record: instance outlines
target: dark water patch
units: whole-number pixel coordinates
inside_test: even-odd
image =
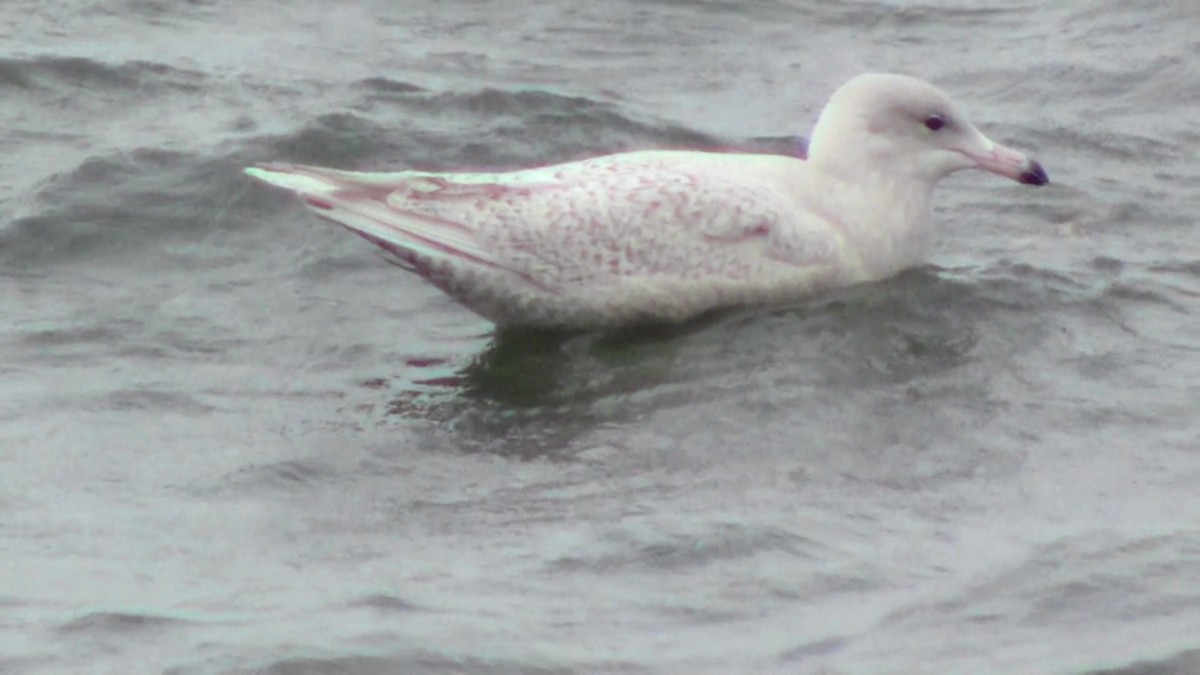
[[[402,673],[406,675],[441,675],[445,673],[460,673],[464,675],[567,675],[575,671],[571,668],[540,665],[503,659],[490,659],[468,656],[459,657],[432,653],[415,653],[395,656],[351,655],[322,657],[307,657],[287,658],[247,668],[236,668],[226,671],[227,675],[396,675]],[[594,672],[605,672],[603,667]],[[180,675],[187,671],[178,671]]]
[[[740,150],[795,157],[806,160],[809,142],[807,138],[798,136],[777,136],[775,137],[753,137],[735,146]]]
[[[563,456],[573,439],[603,424],[625,419],[631,411],[624,398],[654,385],[663,378],[656,357],[656,348],[671,349],[669,342],[620,340],[606,334],[502,330],[479,356],[457,372],[439,377],[440,392],[401,392],[389,405],[390,415],[433,421],[453,431],[461,450],[505,453],[522,458]],[[663,330],[689,330],[687,326]]]
[[[1120,274],[1125,269],[1126,265],[1122,260],[1108,256],[1098,256],[1089,261],[1089,266],[1094,270],[1103,274],[1115,276]]]
[[[982,372],[956,384],[955,372],[978,368],[982,360],[1010,360],[1037,347],[1050,330],[1040,316],[1048,305],[1076,305],[1088,296],[1071,278],[1029,266],[1007,264],[955,279],[927,268],[883,282],[847,289],[785,307],[723,312],[682,324],[633,328],[597,333],[503,330],[474,361],[444,380],[438,395],[388,392],[393,416],[435,423],[452,435],[458,448],[521,457],[572,457],[574,440],[601,427],[630,423],[647,410],[691,409],[724,400],[745,415],[786,419],[794,409],[829,408],[832,415],[860,395],[873,401],[872,415],[881,419],[912,419],[911,411],[926,410],[928,424],[911,428],[914,440],[938,422],[965,429],[984,424],[1000,412]],[[960,468],[963,476],[1002,460],[982,446],[973,460]],[[859,435],[847,442],[889,447],[906,437],[878,429],[878,439]]]
[[[380,156],[403,157],[404,144],[393,137],[394,131],[354,114],[342,112],[323,115],[309,121],[297,131],[286,135],[257,140],[249,154],[260,157],[266,161],[279,161],[345,168],[354,168],[370,158]]]
[[[702,533],[675,533],[654,532],[651,536],[622,530],[610,532],[601,537],[599,545],[613,551],[584,557],[572,556],[562,557],[549,562],[546,567],[548,573],[567,571],[582,571],[600,573],[626,569],[670,570],[677,571],[702,566],[716,562],[749,558],[765,552],[780,552],[799,559],[812,559],[827,548],[815,540],[778,528],[752,526],[741,524],[714,524]]]
[[[166,359],[209,363],[248,344],[245,336],[231,337],[233,329],[214,323],[206,317],[163,319],[153,316],[154,304],[128,306],[123,295],[112,289],[80,280],[66,290],[93,298],[89,308],[77,308],[65,319],[32,323],[12,331],[14,346],[48,364],[71,364],[94,363],[115,358],[160,361]],[[122,405],[152,405],[152,398],[163,396],[159,403],[195,414],[207,408],[203,403],[176,398],[177,394],[164,391],[124,390],[118,397]]]
[[[34,79],[29,71],[29,62],[16,59],[7,58],[5,59],[0,59],[0,86],[19,88],[30,88],[34,86]]]
[[[115,342],[132,332],[140,331],[145,325],[142,321],[134,319],[109,319],[96,322],[90,321],[71,324],[61,324],[42,327],[30,326],[19,334],[19,341],[35,348],[101,344]]]
[[[899,6],[893,3],[862,0],[847,2],[836,0],[820,0],[806,4],[807,10],[824,22],[844,28],[853,28],[868,35],[878,32],[882,34],[901,33],[903,42],[922,43],[926,41],[922,36],[924,32],[938,33],[952,27],[962,30],[978,29],[982,24],[992,28],[1022,25],[1026,20],[1020,8],[953,6],[919,4]]]
[[[1192,218],[1163,205],[1136,199],[1120,199],[1107,204],[1103,216],[1089,226],[1089,231],[1106,233],[1131,227],[1146,226],[1153,222],[1157,228],[1174,227],[1191,227],[1196,221]]]
[[[999,230],[1010,230],[1016,227],[1031,227],[1038,235],[1066,237],[1071,231],[1076,231],[1081,221],[1088,226],[1090,233],[1092,223],[1101,218],[1093,215],[1094,209],[1083,210],[1077,205],[1069,205],[1060,198],[1060,194],[1084,196],[1086,191],[1077,187],[1059,185],[1054,188],[1056,195],[1031,195],[1023,192],[1018,199],[1003,199],[998,202],[994,193],[977,199],[964,199],[956,204],[954,214],[964,220],[988,219],[996,223],[992,226]]]
[[[638,120],[608,102],[546,91],[485,89],[473,92],[429,92],[393,86],[394,91],[374,86],[351,108],[372,118],[372,122],[357,118],[340,122],[333,139],[343,138],[345,131],[369,138],[373,146],[368,154],[353,155],[362,167],[366,161],[403,162],[394,168],[418,168],[426,170],[468,170],[507,169],[564,161],[602,153],[651,147],[688,148],[715,148],[736,145],[677,125],[656,120]],[[294,146],[284,145],[278,149],[287,152],[300,150],[304,144],[298,140]],[[416,127],[403,121],[413,119],[438,120]],[[319,134],[307,139],[320,145],[325,139]],[[364,141],[345,140],[353,148]],[[335,126],[328,119],[324,126]]]
[[[1031,312],[1043,312],[1050,308],[1079,302],[1093,296],[1093,290],[1073,276],[1027,263],[1003,259],[987,267],[971,272],[972,295],[978,296],[976,302],[992,304],[1010,309]]]
[[[639,4],[651,7],[655,6],[673,8],[681,8],[686,11],[707,14],[745,14],[745,6],[739,2],[731,0],[650,0]],[[799,5],[785,0],[765,0],[755,5],[756,16],[764,18],[773,17],[781,19],[819,13],[820,10],[812,11],[811,7],[820,3],[803,4]]]
[[[253,342],[242,336],[230,337],[237,334],[231,328],[214,326],[208,321],[193,321],[178,320],[174,322],[180,327],[157,331],[136,342],[131,341],[120,346],[118,353],[122,356],[160,358],[185,358],[197,361],[208,361],[218,359]],[[183,326],[203,328],[194,332],[188,330]]]
[[[0,595],[0,608],[9,609],[27,606],[28,603],[24,600],[16,596]]]
[[[1031,129],[1022,136],[1022,141],[1035,147],[1066,147],[1099,157],[1111,166],[1118,176],[1123,174],[1119,165],[1111,162],[1133,162],[1160,166],[1186,162],[1186,157],[1175,144],[1145,135],[1107,130],[1101,127],[1090,128],[1064,127]]]
[[[1071,63],[1059,61],[1028,66],[1021,71],[1021,77],[1013,77],[1012,68],[988,64],[961,71],[944,79],[941,84],[956,91],[970,91],[973,99],[984,101],[1022,101],[1044,105],[1052,104],[1054,100],[1071,96],[1102,100],[1109,97],[1124,97],[1140,79],[1126,70],[1114,70],[1079,62]],[[1045,83],[1054,83],[1050,88]]]
[[[215,15],[220,9],[219,0],[120,0],[88,8],[87,12],[101,13],[124,18],[129,17],[137,17],[154,25],[184,25],[187,20],[199,20]]]
[[[55,656],[39,656],[17,657],[0,655],[0,672],[9,673],[56,672],[62,672],[61,661]]]
[[[1194,675],[1200,672],[1200,649],[1188,649],[1175,654],[1157,659],[1145,659],[1124,665],[1114,666],[1107,666],[1094,670],[1084,671],[1083,675]]]
[[[108,392],[102,395],[101,409],[116,412],[141,411],[153,411],[159,413],[170,413],[191,416],[197,416],[209,414],[215,411],[214,407],[205,404],[193,396],[178,392],[149,389],[128,389]]]
[[[991,25],[1004,25],[1004,21],[998,21],[1002,17],[1012,17],[1012,24],[1020,24],[1026,20],[1029,7],[967,6],[947,6],[939,4],[928,4],[924,5],[917,3],[909,6],[897,7],[889,3],[878,3],[878,5],[894,14],[897,22],[902,25],[913,23],[960,24],[967,26],[975,26],[984,21]]]
[[[413,94],[427,91],[425,88],[411,83],[391,79],[384,77],[371,77],[359,81],[357,85],[380,95],[387,96],[399,94]]]
[[[187,626],[193,622],[183,618],[156,614],[128,611],[100,611],[89,613],[70,620],[59,626],[57,630],[62,633],[86,633],[96,635],[114,635],[137,634]]]
[[[24,146],[33,146],[45,144],[74,144],[86,143],[89,139],[85,129],[75,128],[71,130],[58,130],[52,131],[11,128],[7,130],[7,138],[0,138],[0,143],[15,149]]]
[[[353,607],[361,607],[391,613],[405,614],[418,611],[424,611],[424,607],[394,595],[382,593],[377,593],[357,599],[349,604]]]
[[[248,180],[240,172],[243,165],[237,159],[201,157],[191,154],[152,149],[143,149],[87,160],[73,171],[50,178],[37,192],[34,214],[17,219],[0,232],[0,261],[19,269],[54,263],[69,262],[93,255],[122,255],[148,247],[159,248],[159,260],[173,255],[165,241],[201,240],[213,232],[253,226],[257,221],[253,212],[256,206],[270,207],[262,192],[250,193]]]
[[[1150,283],[1144,280],[1121,280],[1110,285],[1107,291],[1107,296],[1115,300],[1154,304],[1167,308],[1179,314],[1192,314],[1196,309],[1178,301],[1175,296],[1179,293],[1179,289],[1170,289],[1159,286],[1151,287]]]
[[[1070,98],[1089,102],[1063,123],[1054,124],[1038,115],[1018,137],[1025,143],[1034,143],[1035,147],[1069,148],[1110,160],[1141,162],[1151,159],[1170,164],[1186,164],[1190,158],[1180,141],[1186,132],[1180,126],[1155,123],[1155,114],[1167,100],[1174,106],[1200,102],[1200,84],[1191,75],[1191,59],[1177,56],[1152,58],[1139,62],[1135,55],[1121,61],[1119,68],[1064,61],[1041,63],[1023,68],[1021,77],[1014,77],[1011,67],[984,66],[959,73],[940,83],[954,91],[970,91],[973,99],[1009,103],[1018,102],[1032,111],[1038,111]]]
[[[597,336],[585,333],[574,334],[535,330],[505,329],[497,332],[485,351],[460,373],[465,386],[464,395],[472,399],[493,401],[507,408],[542,408],[566,404],[574,400],[577,392],[565,390],[560,386],[562,376],[569,372],[566,361],[593,351]]]
[[[1187,59],[1188,54],[1200,53],[1200,43],[1189,29],[1195,16],[1194,6],[1182,11],[1183,6],[1144,0],[1100,0],[1091,4],[1072,6],[1073,12],[1062,17],[1061,22],[1074,28],[1068,38],[1072,47],[1097,52],[1103,50],[1121,50],[1129,56],[1119,62],[1126,69],[1122,72],[1136,73],[1142,82],[1156,82],[1163,85],[1175,84],[1182,88],[1193,84],[1150,70],[1138,70],[1139,58],[1152,59],[1157,64]],[[1158,43],[1139,40],[1139,34],[1151,27],[1158,27]],[[1170,45],[1168,50],[1154,47]]]
[[[1106,623],[1119,624],[1186,614],[1197,603],[1196,593],[1176,593],[1174,588],[1195,588],[1200,572],[1185,563],[1194,549],[1194,536],[1113,538],[1103,532],[1062,539],[1037,547],[1023,560],[959,592],[951,599],[901,608],[883,619],[884,626],[898,623],[954,626],[961,621],[996,615],[1005,622],[1017,621],[1026,626],[1057,626],[1075,624],[1102,626]],[[1012,603],[1013,597],[1022,599],[1020,603]]]
[[[832,637],[812,641],[791,649],[780,655],[779,660],[784,663],[789,664],[805,661],[809,659],[824,657],[841,651],[850,641],[845,637]]]
[[[461,101],[463,109],[498,120],[488,132],[489,138],[495,138],[506,152],[493,158],[493,162],[539,161],[523,152],[512,152],[518,148],[541,146],[553,156],[564,158],[649,147],[676,147],[681,148],[716,147],[727,145],[716,138],[677,125],[653,121],[639,121],[604,103],[540,92],[524,92],[512,94],[496,91],[489,91]]]
[[[357,272],[372,272],[378,269],[379,262],[375,257],[362,255],[358,252],[345,255],[324,255],[317,259],[303,264],[298,269],[298,274],[307,281],[316,283],[333,281]]]
[[[879,282],[843,289],[803,301],[792,306],[770,310],[762,317],[748,312],[732,318],[725,326],[750,330],[746,335],[763,337],[750,342],[756,354],[772,355],[789,364],[820,358],[825,367],[811,369],[812,377],[793,384],[846,387],[870,387],[878,385],[905,384],[937,377],[961,367],[974,358],[987,331],[981,325],[997,320],[1007,308],[988,295],[1009,296],[981,286],[976,278],[962,278],[945,274],[930,266]],[[727,334],[722,338],[731,344],[746,345],[745,336]],[[765,360],[760,366],[771,367]]]
[[[115,64],[79,57],[46,57],[28,59],[12,58],[0,58],[0,87],[53,90],[63,92],[82,91],[96,93],[100,92],[143,95],[173,90],[191,92],[199,92],[207,78],[203,73],[147,61],[131,61]]]
[[[466,93],[453,92],[436,94],[413,100],[417,107],[427,112],[457,111],[485,117],[514,117],[519,118],[543,116],[561,119],[578,118],[600,120],[618,126],[630,125],[630,120],[626,119],[610,104],[581,96],[539,90],[508,90],[487,88],[476,92]]]
[[[842,301],[829,305],[819,329],[826,335],[843,332],[847,344],[845,349],[865,356],[864,364],[870,369],[862,372],[872,381],[881,376],[892,383],[905,382],[955,368],[966,362],[979,340],[973,325],[972,307],[961,303],[965,289],[956,284],[925,278],[912,277],[911,283],[899,282],[894,289],[879,289],[851,304]],[[955,311],[947,312],[945,307],[956,307]]]
[[[1200,279],[1200,259],[1195,260],[1186,260],[1167,262],[1162,262],[1154,264],[1149,267],[1151,271],[1187,277],[1192,277]]]
[[[248,465],[222,477],[211,489],[217,493],[248,495],[261,494],[265,491],[305,491],[324,487],[342,473],[331,464],[319,460],[307,459],[299,459],[269,463]]]
[[[388,85],[386,97],[373,96],[370,114],[364,114],[363,106],[350,106],[358,111],[321,115],[288,134],[251,139],[238,155],[264,161],[281,161],[363,170],[488,170],[521,168],[630,149],[655,148],[744,151],[803,156],[807,148],[804,139],[793,137],[762,137],[746,139],[721,139],[670,124],[632,119],[607,103],[546,92],[486,90],[474,93],[435,93]],[[440,123],[418,127],[404,120],[425,119],[436,115]]]
[[[665,606],[655,606],[652,611],[662,620],[689,626],[700,626],[725,624],[738,621],[743,616],[740,612],[714,608],[690,606],[677,607]]]
[[[905,28],[911,32],[913,27],[928,27],[940,30],[948,23],[975,26],[982,22],[1003,25],[1019,25],[1024,19],[1021,9],[1015,8],[928,5],[898,6],[894,3],[865,0],[819,0],[815,2],[797,3],[780,0],[770,0],[754,4],[753,17],[760,21],[774,21],[789,25],[799,21],[814,22],[848,28],[871,29]],[[727,0],[654,0],[644,5],[684,9],[689,13],[717,14],[730,15],[741,18],[747,14],[745,5]],[[1003,21],[1006,16],[1011,17],[1011,21]],[[658,17],[646,17],[650,20]]]

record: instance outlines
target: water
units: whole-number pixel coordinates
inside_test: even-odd
[[[441,673],[590,672],[967,673],[1200,673],[1200,183],[1199,10],[1191,3],[1115,0],[1047,5],[960,0],[917,6],[893,2],[551,2],[521,7],[465,1],[319,3],[121,0],[104,3],[7,1],[0,13],[0,620],[0,671],[15,673]],[[928,266],[892,280],[783,308],[734,312],[678,328],[597,335],[495,334],[490,326],[381,260],[370,247],[239,174],[248,161],[289,160],[357,168],[513,167],[626,148],[734,144],[792,152],[831,89],[868,68],[904,71],[942,84],[989,135],[1038,156],[1056,183],[1035,191],[980,173],[954,176],[938,192],[939,241]]]

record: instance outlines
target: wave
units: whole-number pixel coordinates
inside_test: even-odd
[[[58,630],[63,633],[121,634],[146,632],[189,625],[195,622],[180,617],[129,611],[98,611],[85,614],[67,621],[59,626]]]
[[[285,675],[321,675],[331,673],[354,673],[360,675],[391,675],[398,673],[417,675],[428,673],[477,673],[481,675],[555,675],[576,672],[572,667],[557,667],[505,659],[496,659],[428,653],[415,653],[410,655],[384,656],[351,654],[323,657],[302,657],[281,659],[264,665],[258,664],[245,668],[235,668],[229,671],[230,675],[238,674]],[[181,674],[189,671],[179,670]]]
[[[0,58],[0,88],[27,90],[104,91],[111,92],[122,91],[141,94],[170,90],[193,92],[201,91],[208,77],[201,72],[169,66],[161,63],[137,60],[116,64],[80,57],[41,56],[30,58]]]
[[[676,124],[637,118],[605,102],[550,92],[488,89],[468,92],[433,92],[399,81],[373,77],[353,85],[354,96],[339,111],[304,119],[286,132],[270,134],[248,132],[209,153],[145,147],[90,156],[73,169],[50,177],[27,199],[24,211],[0,230],[0,259],[16,271],[91,255],[129,254],[166,238],[196,239],[214,231],[252,228],[288,203],[279,195],[249,183],[240,170],[257,161],[279,161],[373,170],[431,169],[498,170],[570,160],[596,154],[641,148],[736,149],[802,155],[804,146],[795,138],[720,139]],[[84,81],[115,90],[178,86],[190,77],[187,73],[140,62],[111,67],[84,59],[45,59],[0,63],[0,79],[18,87],[43,87],[51,80],[77,87]]]
[[[75,260],[81,255],[123,253],[165,235],[174,236],[228,226],[233,218],[221,208],[243,183],[238,164],[229,157],[207,158],[193,154],[156,149],[139,150],[87,159],[72,171],[50,178],[35,196],[31,214],[14,219],[0,233],[0,260],[11,267],[26,269],[54,262]]]
[[[1085,675],[1166,675],[1195,673],[1200,672],[1200,650],[1190,649],[1159,659],[1151,659],[1143,660],[1117,667],[1086,671]]]

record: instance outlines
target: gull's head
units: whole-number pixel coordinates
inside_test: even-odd
[[[892,74],[863,74],[852,79],[835,91],[822,111],[813,132],[808,152],[810,161],[852,175],[877,169],[898,178],[906,177],[932,185],[950,173],[967,168],[980,168],[1029,185],[1042,186],[1050,181],[1040,164],[1018,151],[996,143],[979,131],[941,90],[920,79]]]

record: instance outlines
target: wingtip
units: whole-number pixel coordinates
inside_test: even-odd
[[[322,194],[336,191],[339,187],[333,183],[297,170],[295,165],[271,163],[266,163],[243,167],[243,173],[267,184],[292,191],[302,195]]]
[[[276,163],[258,163],[247,166],[242,169],[243,173],[257,178],[261,178],[265,175],[273,173],[291,173],[292,169],[291,165]]]

